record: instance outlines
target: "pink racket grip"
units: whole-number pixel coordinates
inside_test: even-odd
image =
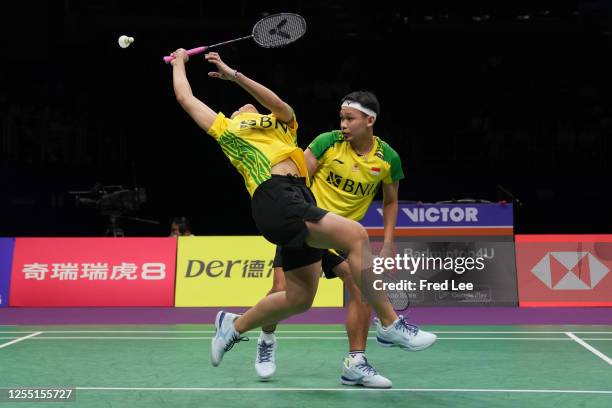
[[[204,52],[209,48],[206,46],[202,46],[204,47],[199,47],[187,50],[186,53],[190,56],[199,54]],[[163,59],[166,64],[167,64],[173,61],[175,58],[171,56],[167,56],[163,57]]]

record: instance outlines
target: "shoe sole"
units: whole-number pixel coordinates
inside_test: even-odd
[[[261,375],[257,370],[257,368],[255,368],[255,370],[260,381],[269,381],[274,375],[276,371],[276,367],[275,367],[273,372],[266,376]]]
[[[268,376],[260,376],[258,373],[258,376],[259,380],[263,382],[267,382],[267,381],[271,380],[274,375],[274,373]]]
[[[377,337],[376,340],[379,345],[385,347],[398,347],[402,349],[402,350],[413,351],[421,351],[426,349],[430,347],[436,342],[437,338],[432,342],[429,344],[424,345],[416,347],[413,347],[396,344],[387,342]]]
[[[215,321],[215,335],[211,341],[211,364],[215,367],[219,366],[222,360],[223,356],[222,354],[221,357],[216,363],[215,361],[214,354],[213,356],[214,343],[218,330],[225,315],[225,312],[221,311],[219,311],[216,316]]]
[[[387,387],[380,387],[368,386],[358,380],[352,380],[348,379],[345,377],[341,376],[341,383],[342,385],[351,386],[361,386],[366,388],[379,389],[388,389],[392,388],[392,385]]]
[[[276,371],[276,367],[275,367],[273,372],[269,373],[271,374],[265,375],[266,376],[260,374],[259,371],[258,372],[256,367],[255,370],[260,381],[267,381],[271,379],[274,376]]]

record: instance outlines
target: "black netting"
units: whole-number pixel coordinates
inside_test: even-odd
[[[288,44],[300,38],[306,31],[306,23],[303,17],[296,14],[283,13],[269,16],[259,21],[255,26],[253,30],[253,36],[255,41],[261,46],[268,48],[280,47]]]

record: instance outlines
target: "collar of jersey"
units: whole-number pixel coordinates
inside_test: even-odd
[[[263,114],[259,113],[247,112],[246,112],[238,114],[235,118],[234,116],[234,120],[238,120],[236,119],[241,118],[245,117],[248,118],[256,116],[266,116]]]
[[[348,147],[351,153],[359,160],[369,162],[374,158],[374,154],[376,153],[378,145],[378,137],[374,135],[373,138],[374,138],[374,142],[372,147],[369,152],[365,155],[362,156],[357,153],[353,148],[349,141],[346,142],[350,145]]]

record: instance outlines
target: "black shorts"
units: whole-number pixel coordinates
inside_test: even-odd
[[[334,268],[341,263],[346,260],[346,254],[340,251],[336,251],[338,255],[329,250],[325,250],[322,257],[322,269],[326,278],[329,279],[337,278],[338,277],[333,271]],[[277,247],[273,264],[273,268],[279,267],[283,267],[284,251],[282,251],[282,248],[277,246]]]
[[[261,234],[269,241],[283,248],[283,267],[286,271],[317,262],[322,258],[323,250],[309,247],[305,242],[308,232],[305,221],[317,221],[327,214],[325,210],[318,208],[314,196],[306,184],[304,178],[289,176],[272,175],[272,177],[258,186],[253,195],[251,203],[252,215],[256,225]]]

